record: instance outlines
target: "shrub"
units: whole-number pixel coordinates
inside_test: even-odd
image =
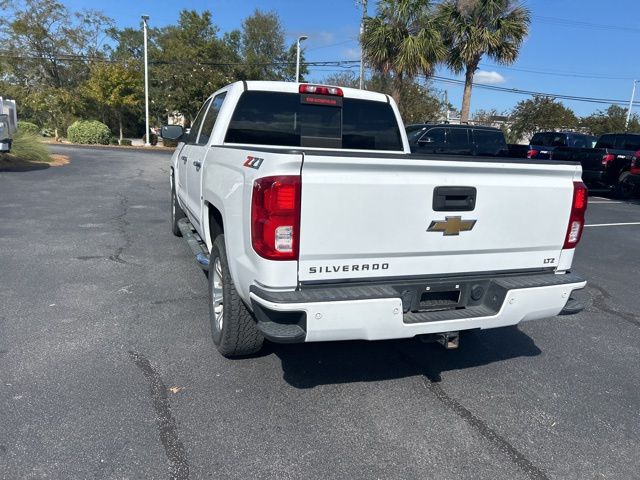
[[[18,130],[13,136],[13,140],[11,150],[11,154],[23,160],[39,162],[50,162],[50,152],[38,137],[23,130]]]
[[[132,141],[129,139],[123,139],[118,143],[122,146],[130,146],[132,145]]]
[[[98,121],[94,120],[89,121],[85,120],[80,120],[73,123],[67,130],[67,136],[69,140],[74,143],[87,144],[97,144],[108,145],[112,136],[111,132],[108,126]]]
[[[151,133],[150,137],[150,141],[149,143],[153,146],[157,145],[158,141],[158,135],[154,133]],[[142,138],[143,142],[147,143],[146,142],[146,133]]]
[[[177,147],[178,143],[177,141],[166,139],[163,138],[162,141],[163,146],[166,147]]]
[[[28,134],[35,135],[39,135],[40,133],[40,128],[35,124],[30,122],[24,121],[18,121],[17,124],[17,128],[18,130]]]
[[[111,145],[119,145],[119,140],[115,137],[111,137],[109,143]]]

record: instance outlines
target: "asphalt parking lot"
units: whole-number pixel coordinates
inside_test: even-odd
[[[510,328],[468,334],[456,352],[411,340],[266,346],[260,355],[244,360],[224,360],[212,346],[207,316],[206,279],[194,262],[186,243],[172,235],[169,228],[168,154],[128,150],[55,147],[72,158],[68,166],[33,171],[0,173],[0,474],[1,478],[178,478],[320,478],[640,479],[640,201],[623,202],[593,196],[587,215],[587,227],[573,266],[589,280],[590,307],[579,315],[553,318]]]

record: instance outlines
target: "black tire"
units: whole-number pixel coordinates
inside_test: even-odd
[[[260,350],[264,339],[257,327],[256,322],[251,313],[238,294],[231,278],[228,265],[224,239],[224,235],[220,234],[214,241],[210,257],[209,276],[209,315],[213,340],[219,352],[226,357],[233,357],[253,354]],[[221,290],[222,298],[218,297]]]
[[[631,198],[634,194],[635,186],[629,182],[630,172],[628,171],[624,171],[620,173],[615,189],[615,196],[620,199],[626,200]]]
[[[183,218],[185,218],[185,215],[178,202],[177,199],[175,187],[175,177],[172,177],[171,184],[171,225],[172,233],[178,237],[182,236],[180,230],[178,226],[178,221]]]

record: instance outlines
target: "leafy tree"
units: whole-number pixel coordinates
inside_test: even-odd
[[[419,123],[429,121],[437,121],[442,118],[445,106],[441,99],[440,92],[436,91],[427,83],[420,83],[410,79],[405,79],[400,87],[400,99],[399,110],[405,124]],[[390,94],[396,86],[395,80],[387,75],[376,74],[367,80],[367,86],[372,90]],[[353,72],[346,72],[326,77],[321,83],[332,85],[359,88],[359,78]]]
[[[91,98],[100,106],[117,118],[119,130],[119,141],[123,140],[123,119],[124,115],[138,108],[142,102],[143,94],[143,80],[140,70],[126,64],[112,63],[96,63],[91,68],[90,77],[85,85],[87,95]]]
[[[161,101],[165,108],[165,113],[178,111],[191,121],[194,117],[205,99],[216,90],[234,80],[229,69],[220,66],[229,62],[231,51],[217,36],[218,29],[212,22],[211,12],[207,11],[200,14],[196,11],[182,10],[178,24],[166,27],[154,33],[155,39],[153,53],[150,52],[151,61],[154,65],[152,78],[156,79],[153,90],[153,98]]]
[[[61,3],[55,0],[26,0],[18,1],[0,0],[0,11],[4,12],[0,20],[0,42],[3,46],[3,55],[0,59],[0,74],[5,82],[15,86],[15,98],[33,121],[54,129],[56,133],[61,129],[65,129],[76,113],[82,109],[81,101],[74,91],[88,76],[89,57],[105,57],[105,48],[102,43],[106,29],[112,24],[112,20],[96,11],[71,12]]]
[[[534,133],[541,130],[572,129],[578,127],[578,120],[573,111],[562,104],[549,97],[538,96],[531,99],[519,102],[511,113],[511,131],[513,138],[522,139],[529,137]]]
[[[602,110],[581,119],[580,124],[583,129],[595,135],[601,135],[607,133],[624,132],[627,113],[627,109],[617,105],[612,105],[605,110]],[[637,115],[632,115],[629,122],[628,131],[633,132],[640,132],[640,122]]]
[[[295,81],[295,75],[297,46],[295,42],[287,49],[285,43],[285,33],[279,17],[275,11],[264,12],[256,9],[253,14],[245,19],[242,24],[242,29],[239,34],[233,33],[224,38],[232,45],[236,46],[246,65],[243,77],[249,80],[280,80]],[[301,52],[301,66],[300,70],[301,78],[309,72],[304,64],[303,52]]]
[[[461,121],[466,122],[469,118],[473,78],[484,55],[501,64],[511,64],[516,60],[521,45],[527,35],[531,15],[529,10],[517,4],[512,0],[446,0],[440,4],[438,16],[448,53],[447,64],[456,73],[465,73],[465,84],[461,112]]]
[[[380,0],[377,6],[376,17],[365,18],[364,31],[361,39],[365,60],[378,72],[392,79],[392,97],[401,105],[401,93],[405,80],[410,80],[421,74],[428,75],[432,73],[435,65],[446,57],[440,34],[436,26],[431,6],[429,0]]]

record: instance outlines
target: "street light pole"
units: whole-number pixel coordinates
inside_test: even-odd
[[[143,24],[144,40],[144,67],[145,108],[145,146],[151,146],[150,141],[149,114],[149,107],[148,84],[148,53],[147,46],[148,40],[147,25],[147,21],[151,18],[147,15],[142,15]]]
[[[364,33],[364,22],[367,15],[367,0],[361,0],[362,8],[362,16],[360,28],[360,46],[361,50],[360,67],[359,89],[364,89],[364,55],[362,45],[362,40]]]
[[[629,122],[630,121],[631,113],[635,95],[636,85],[639,81],[640,80],[634,80],[633,82],[632,95],[630,100],[627,114],[625,124],[625,131],[627,131]]]
[[[304,36],[299,36],[297,39],[297,45],[296,72],[296,83],[300,82],[299,81],[300,73],[300,42],[307,39],[309,37],[308,36]]]

